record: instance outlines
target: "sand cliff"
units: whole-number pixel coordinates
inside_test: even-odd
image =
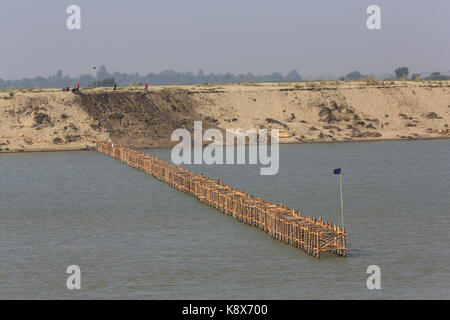
[[[450,136],[448,125],[450,121],[450,82],[404,82],[370,84],[353,82],[258,84],[179,86],[154,87],[145,95],[141,95],[141,88],[126,87],[114,92],[108,88],[82,90],[80,94],[56,90],[15,90],[13,96],[7,91],[0,92],[0,152],[59,150],[76,150],[92,148],[95,140],[109,140],[137,147],[154,147],[169,146],[171,133],[178,128],[193,129],[193,120],[203,120],[203,129],[214,127],[221,129],[279,128],[284,132],[279,142],[292,143],[367,140],[445,138]]]

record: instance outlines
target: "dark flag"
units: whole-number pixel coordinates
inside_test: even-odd
[[[336,168],[338,169],[334,169],[333,172],[335,174],[341,174],[341,168]]]

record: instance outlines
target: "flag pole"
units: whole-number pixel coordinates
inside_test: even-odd
[[[343,203],[343,199],[342,182],[342,170],[340,174],[339,173],[340,179],[340,195],[341,211],[342,227],[343,231],[345,229],[344,224],[344,214]]]

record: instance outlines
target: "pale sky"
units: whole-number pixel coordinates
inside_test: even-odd
[[[284,74],[296,68],[302,76],[315,75],[344,75],[355,70],[368,74],[392,73],[397,66],[408,66],[411,73],[439,71],[447,73],[450,69],[450,0],[386,0],[323,0],[319,1],[287,0],[156,0],[0,0],[0,29],[2,33],[0,49],[0,78],[7,80],[53,74],[59,69],[72,76],[94,72],[91,67],[104,64],[110,72],[138,72],[142,75],[167,69],[197,73],[200,68],[206,73],[248,73],[261,74],[280,72]],[[66,8],[73,3],[81,7],[81,30],[68,30]],[[366,8],[373,3],[381,7],[381,30],[368,30]]]

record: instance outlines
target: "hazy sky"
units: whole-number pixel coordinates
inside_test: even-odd
[[[0,0],[0,29],[2,33],[0,49],[0,78],[11,79],[53,74],[60,69],[73,76],[92,72],[92,66],[106,65],[108,71],[138,72],[142,75],[167,69],[196,72],[201,68],[206,73],[246,73],[250,71],[256,74],[279,72],[285,73],[296,68],[301,75],[343,75],[355,70],[365,73],[391,73],[397,66],[408,66],[412,72],[450,71],[450,0],[370,0],[291,0],[156,0]],[[371,3],[381,7],[381,30],[368,30],[366,26],[366,9]],[[71,3],[81,7],[81,30],[68,30],[66,26],[67,16],[66,9]]]

